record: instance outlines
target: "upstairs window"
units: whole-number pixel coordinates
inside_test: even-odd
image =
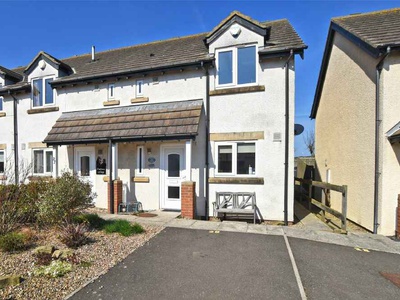
[[[143,95],[143,80],[140,80],[136,81],[136,97],[142,97]]]
[[[32,82],[32,91],[33,107],[40,107],[48,105],[53,105],[54,103],[54,92],[50,84],[53,80],[53,78],[41,78],[39,79],[34,79]]]
[[[111,84],[109,84],[108,87],[108,99],[114,99],[115,95],[115,84],[113,83]]]
[[[242,47],[239,47],[217,50],[217,86],[221,86],[248,85],[256,83],[256,46],[246,46]]]
[[[0,97],[0,112],[3,111],[4,107],[3,109],[3,97]]]

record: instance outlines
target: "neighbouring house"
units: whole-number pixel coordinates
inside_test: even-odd
[[[60,60],[42,51],[27,66],[9,70],[0,68],[1,87],[0,156],[3,178],[9,175],[4,172],[4,164],[13,164],[15,157],[33,163],[29,180],[45,176],[58,177],[63,170],[70,170],[91,183],[97,195],[96,206],[116,211],[120,201],[127,203],[139,201],[145,210],[164,209],[190,211],[198,217],[212,216],[216,192],[250,192],[256,194],[260,219],[293,221],[293,160],[295,81],[295,54],[302,55],[307,47],[286,19],[263,22],[256,21],[238,12],[233,12],[210,32],[106,51],[76,56]]]
[[[386,235],[394,235],[396,224],[396,213],[397,199],[400,192],[400,134],[399,130],[400,112],[400,102],[398,98],[400,74],[400,8],[382,11],[333,18],[329,30],[311,114],[311,118],[315,119],[316,155],[317,170],[321,180],[341,185],[348,185],[348,205],[347,215],[349,219],[371,231]],[[340,198],[332,194],[331,203],[334,208],[340,208]]]

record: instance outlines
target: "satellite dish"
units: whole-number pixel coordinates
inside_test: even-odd
[[[294,132],[295,136],[300,135],[304,130],[304,126],[300,124],[295,124],[294,127]]]

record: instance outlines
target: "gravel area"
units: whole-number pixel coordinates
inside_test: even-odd
[[[73,271],[60,278],[35,277],[30,274],[35,266],[35,262],[32,252],[33,248],[23,252],[11,254],[0,252],[0,276],[9,275],[13,274],[22,276],[24,280],[21,284],[15,287],[10,287],[0,290],[0,299],[63,299],[70,294],[91,280],[106,272],[112,267],[125,258],[136,249],[144,244],[150,239],[161,231],[163,227],[147,226],[143,226],[146,231],[142,234],[135,235],[128,237],[124,237],[118,234],[107,234],[101,231],[94,231],[89,233],[92,242],[77,249],[75,253],[79,260],[86,263],[79,265],[74,265]],[[38,239],[35,246],[46,245],[53,245],[59,249],[64,249],[67,247],[58,241],[56,232],[51,230],[38,232]]]

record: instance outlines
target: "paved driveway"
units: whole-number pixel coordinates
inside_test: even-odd
[[[71,299],[234,299],[300,299],[303,284],[307,299],[400,299],[400,289],[380,275],[380,271],[400,273],[400,255],[380,252],[369,252],[357,251],[353,248],[292,238],[288,239],[291,247],[287,247],[283,236],[279,236],[228,232],[210,233],[209,231],[174,228],[166,228],[157,236],[133,253],[107,273],[75,294]],[[294,267],[289,254],[293,250]],[[296,269],[299,275],[296,280]]]

